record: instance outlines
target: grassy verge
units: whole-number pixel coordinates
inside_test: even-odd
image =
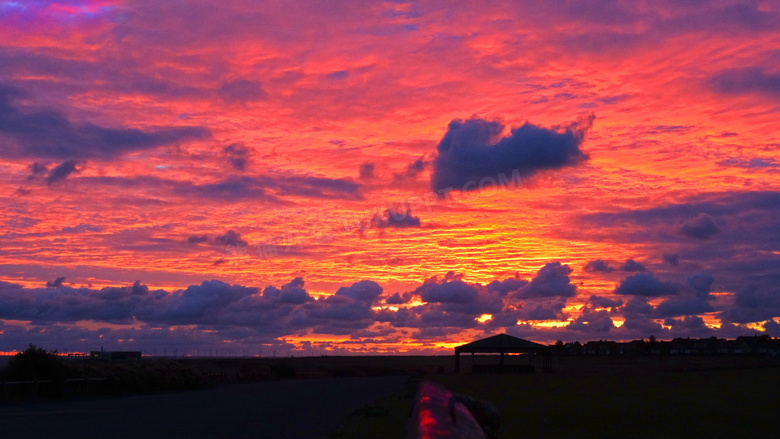
[[[369,438],[378,439],[391,438],[395,439],[404,437],[409,416],[420,379],[416,377],[410,377],[400,391],[390,396],[363,407],[352,413],[343,426],[332,433],[331,437],[343,439],[362,439]]]
[[[760,368],[686,371],[677,370],[607,373],[568,373],[513,375],[431,375],[423,378],[441,383],[452,391],[492,401],[501,413],[500,438],[529,437],[562,438],[580,437],[623,438],[692,437],[725,438],[774,435],[780,434],[780,368]],[[410,382],[404,391],[356,411],[334,437],[347,438],[372,437],[378,438],[403,437],[414,394],[414,383]]]

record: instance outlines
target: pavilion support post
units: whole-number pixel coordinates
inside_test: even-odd
[[[456,373],[460,371],[460,353],[461,352],[457,351],[455,353],[455,371]]]

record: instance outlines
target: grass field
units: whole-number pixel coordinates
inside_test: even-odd
[[[780,437],[780,366],[777,360],[766,357],[654,357],[557,357],[552,360],[553,373],[507,374],[471,374],[471,364],[497,364],[498,357],[482,356],[461,358],[461,374],[454,374],[454,356],[415,357],[397,356],[373,357],[334,357],[314,357],[243,359],[145,359],[138,362],[103,363],[78,360],[68,364],[81,369],[91,368],[85,376],[117,376],[126,378],[128,393],[171,389],[171,381],[166,379],[164,385],[146,386],[172,374],[179,378],[181,371],[193,370],[210,377],[217,373],[218,382],[231,383],[294,378],[304,389],[330,377],[367,377],[389,375],[408,377],[403,390],[356,410],[331,436],[335,438],[403,438],[418,384],[422,380],[436,381],[455,392],[490,401],[495,404],[501,415],[500,438],[570,438],[574,437],[625,438],[738,438],[754,436]],[[512,357],[505,361],[526,363],[528,357]],[[536,358],[537,371],[541,369],[541,358]]]
[[[750,359],[663,358],[617,359],[564,358],[556,360],[558,372],[507,375],[471,374],[445,374],[429,375],[421,378],[441,383],[452,391],[491,401],[498,407],[501,414],[500,438],[540,437],[547,438],[597,437],[602,438],[656,438],[660,437],[733,438],[756,436],[778,436],[780,432],[780,368],[762,360]],[[356,412],[334,437],[354,438],[361,437],[403,437],[406,422],[412,403],[414,382],[410,383],[405,390]]]

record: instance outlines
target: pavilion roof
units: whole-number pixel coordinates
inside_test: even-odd
[[[546,348],[547,346],[523,339],[505,334],[499,334],[487,338],[478,340],[462,345],[456,347],[454,352],[495,353],[505,352],[514,353],[535,352]]]

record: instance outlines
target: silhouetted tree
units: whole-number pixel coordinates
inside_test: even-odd
[[[28,348],[12,357],[2,373],[3,380],[44,380],[61,381],[67,376],[67,368],[57,354],[56,350],[50,351],[37,347],[31,343]]]
[[[653,335],[651,335],[648,340],[646,344],[646,352],[652,354],[656,353],[655,349],[658,345],[657,338]]]

